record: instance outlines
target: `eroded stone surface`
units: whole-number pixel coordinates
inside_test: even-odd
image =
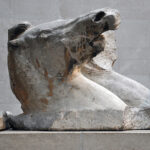
[[[125,102],[129,107],[126,108],[124,115],[124,129],[149,129],[150,127],[150,118],[148,113],[150,109],[150,90],[145,87],[141,84],[116,72],[112,70],[112,67],[117,58],[116,51],[116,44],[114,35],[114,31],[109,31],[102,34],[105,38],[106,44],[103,52],[97,55],[89,64],[85,65],[86,66],[82,68],[82,73],[88,78],[106,88],[118,96],[121,100]]]
[[[120,22],[120,17],[117,10],[107,9],[101,9],[90,12],[89,14],[83,15],[75,19],[67,20],[60,20],[36,26],[33,26],[29,23],[21,23],[9,29],[8,53],[8,65],[12,90],[20,102],[24,113],[18,116],[8,115],[3,116],[8,126],[14,129],[35,130],[112,130],[133,129],[128,122],[132,116],[128,107],[125,99],[122,99],[122,94],[115,93],[116,89],[123,87],[126,87],[126,82],[124,86],[124,77],[118,80],[115,75],[108,75],[108,78],[105,73],[113,74],[112,66],[116,59],[114,35],[113,32],[103,33],[109,30],[116,30]],[[104,73],[104,78],[101,79],[101,73]],[[141,100],[138,99],[138,103],[143,104]],[[132,90],[129,94],[133,97]],[[114,91],[108,87],[114,87]],[[129,85],[133,85],[129,80]],[[119,83],[123,83],[120,87]]]
[[[112,67],[117,58],[116,51],[116,43],[114,33],[114,31],[109,31],[102,34],[105,38],[106,43],[105,46],[104,51],[96,56],[93,60],[82,69],[83,74],[90,79],[99,84],[103,86],[115,94],[121,99],[128,105],[134,107],[149,107],[150,105],[150,90],[145,87],[141,84],[116,72],[112,70]]]

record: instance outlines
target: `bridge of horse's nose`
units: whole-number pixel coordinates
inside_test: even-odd
[[[101,11],[97,13],[94,19],[95,22],[97,22],[101,20],[106,14],[104,11]]]

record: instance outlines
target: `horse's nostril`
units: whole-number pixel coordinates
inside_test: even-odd
[[[99,21],[105,16],[105,12],[101,11],[102,12],[97,13],[95,17],[94,21]]]

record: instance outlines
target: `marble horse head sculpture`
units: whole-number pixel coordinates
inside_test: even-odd
[[[120,23],[120,16],[118,10],[109,9],[99,9],[73,19],[67,20],[59,20],[35,26],[32,26],[30,23],[26,22],[18,24],[8,30],[8,66],[10,78],[11,88],[17,99],[20,101],[23,113],[17,116],[12,115],[7,112],[3,114],[1,121],[1,129],[5,129],[9,128],[27,130],[116,130],[140,128],[149,128],[149,125],[145,126],[144,124],[130,126],[133,124],[132,120],[142,119],[140,114],[138,117],[139,109],[135,107],[130,108],[130,106],[119,96],[115,92],[104,85],[98,80],[102,76],[99,74],[95,80],[95,73],[93,79],[87,72],[88,65],[94,70],[90,72],[95,72],[95,70],[101,70],[98,64],[95,63],[91,66],[95,57],[96,57],[105,51],[108,40],[104,32],[117,29]],[[142,113],[148,122],[148,118],[142,110]]]

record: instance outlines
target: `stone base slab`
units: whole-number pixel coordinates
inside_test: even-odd
[[[133,130],[131,131],[99,131],[81,131],[77,132],[73,131],[56,132],[32,131],[4,131],[0,132],[0,150],[150,150],[150,131],[148,130]]]

